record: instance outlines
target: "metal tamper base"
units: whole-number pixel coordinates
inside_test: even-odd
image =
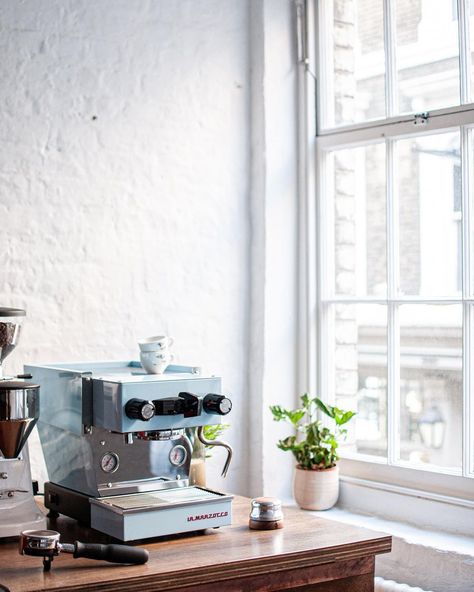
[[[249,528],[255,530],[273,530],[283,528],[283,515],[281,507],[281,502],[278,498],[272,497],[260,497],[252,500],[251,503],[251,511],[249,519]]]

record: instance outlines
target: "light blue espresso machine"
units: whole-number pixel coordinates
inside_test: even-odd
[[[25,366],[25,371],[42,387],[38,428],[50,481],[45,484],[45,504],[52,516],[64,514],[122,541],[129,541],[222,526],[230,524],[232,496],[189,484],[192,444],[186,433],[186,428],[195,428],[196,437],[204,444],[225,446],[228,454],[223,473],[227,472],[232,454],[230,446],[224,442],[206,441],[202,426],[219,424],[232,407],[230,399],[221,394],[221,379],[214,376],[202,376],[199,368],[173,365],[160,375],[146,374],[138,361],[124,362],[70,363]]]

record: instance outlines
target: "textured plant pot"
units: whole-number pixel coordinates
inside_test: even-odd
[[[337,466],[330,469],[320,470],[305,470],[295,467],[294,486],[294,496],[297,503],[302,509],[315,510],[325,510],[334,506],[337,501],[339,493],[339,469]]]

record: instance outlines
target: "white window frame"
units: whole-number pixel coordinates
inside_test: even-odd
[[[474,220],[474,185],[469,163],[473,163],[474,142],[469,140],[470,134],[474,135],[474,104],[470,95],[470,62],[468,0],[458,0],[460,50],[461,106],[431,111],[426,118],[414,114],[394,116],[396,73],[394,46],[395,42],[391,25],[394,20],[394,5],[392,0],[384,0],[384,23],[386,39],[385,59],[388,83],[386,93],[388,117],[382,120],[318,130],[314,145],[306,137],[306,150],[311,157],[314,149],[316,175],[309,171],[307,184],[308,200],[307,211],[311,212],[311,189],[319,195],[315,207],[315,240],[311,238],[311,224],[307,230],[306,243],[309,255],[307,290],[307,319],[306,346],[309,352],[308,381],[323,397],[331,391],[330,378],[325,369],[331,367],[325,336],[328,325],[326,312],[329,305],[341,302],[383,304],[387,306],[388,326],[388,341],[392,355],[388,368],[388,459],[382,459],[355,454],[346,454],[340,463],[343,480],[352,483],[359,481],[377,482],[377,487],[399,493],[401,488],[409,494],[436,501],[448,502],[469,509],[474,509],[474,396],[471,392],[474,381],[468,359],[474,360],[474,314],[472,309],[474,294],[472,267]],[[393,183],[394,167],[393,142],[397,139],[451,129],[461,130],[462,192],[463,289],[461,298],[399,297],[397,289],[398,254],[397,249],[397,195]],[[397,348],[398,341],[396,316],[399,304],[463,304],[463,467],[462,474],[447,468],[424,466],[417,466],[398,460],[397,450],[400,404],[398,387]],[[327,153],[333,150],[364,145],[382,140],[386,142],[387,176],[387,257],[388,295],[386,299],[367,297],[338,297],[330,293],[328,268],[331,264],[331,255],[328,251],[329,214],[321,197],[325,195],[324,163]],[[307,60],[306,71],[310,80],[314,73],[320,89],[329,82],[323,69],[317,63],[325,64],[325,60],[316,58],[325,52],[321,42]],[[317,0],[307,0],[309,38],[317,39],[321,3]],[[322,121],[323,111],[321,102],[317,100],[317,113],[315,123],[309,116],[310,126]],[[307,83],[306,93],[309,105],[311,99],[311,84]],[[311,248],[317,253],[312,260]]]

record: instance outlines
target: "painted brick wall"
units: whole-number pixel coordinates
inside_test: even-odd
[[[230,439],[236,449],[235,462],[225,487],[235,492],[245,491],[244,419],[248,298],[249,67],[247,54],[248,34],[247,1],[228,0],[24,0],[3,0],[0,6],[0,254],[0,305],[26,307],[29,312],[20,347],[6,364],[6,371],[20,370],[22,363],[136,357],[136,337],[164,332],[175,336],[177,362],[200,365],[221,375],[235,402]]]

